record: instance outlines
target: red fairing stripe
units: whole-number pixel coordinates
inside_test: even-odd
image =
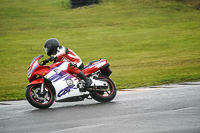
[[[82,70],[82,71],[86,76],[100,69],[107,64],[107,60],[105,59],[100,59],[102,60],[92,63],[93,64]]]
[[[44,79],[37,79],[35,80],[28,84],[28,85],[39,84],[43,83],[44,81]]]

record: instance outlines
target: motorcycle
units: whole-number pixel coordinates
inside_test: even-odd
[[[33,106],[40,109],[49,108],[54,102],[67,102],[82,101],[87,98],[88,99],[94,99],[99,102],[109,102],[115,98],[117,92],[116,87],[113,81],[109,77],[113,71],[109,68],[110,64],[108,63],[106,59],[101,59],[94,61],[89,62],[86,66],[80,69],[86,76],[92,80],[91,86],[85,92],[84,88],[85,82],[77,77],[71,74],[65,70],[66,68],[67,62],[61,61],[63,62],[56,62],[47,66],[46,63],[39,63],[39,60],[45,55],[39,55],[34,58],[31,63],[28,69],[27,73],[27,77],[30,83],[28,85],[26,89],[26,93],[25,93],[27,101]]]

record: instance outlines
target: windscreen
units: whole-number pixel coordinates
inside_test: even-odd
[[[44,55],[41,55],[34,57],[30,65],[29,66],[39,57],[41,58],[45,56]]]

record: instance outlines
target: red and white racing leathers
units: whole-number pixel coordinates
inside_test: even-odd
[[[66,65],[66,70],[71,73],[76,75],[76,76],[78,75],[80,71],[77,67],[80,67],[82,65],[82,61],[80,57],[74,52],[71,49],[63,47],[64,46],[60,46],[59,48],[58,46],[58,51],[56,55],[53,56],[55,57],[57,62],[64,61],[68,63],[67,67]]]

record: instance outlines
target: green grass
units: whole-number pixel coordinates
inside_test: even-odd
[[[61,0],[56,0],[52,1],[46,0],[0,0],[0,48],[0,101],[5,100],[25,99],[25,90],[28,83],[26,76],[27,69],[34,56],[41,54],[45,54],[43,47],[45,41],[50,38],[57,38],[61,44],[74,50],[82,59],[84,63],[101,58],[106,58],[111,64],[112,73],[111,77],[116,84],[117,89],[156,85],[188,81],[200,81],[200,11],[188,5],[178,2],[170,0],[103,0],[101,4],[93,6],[74,9],[70,9],[69,0],[64,0],[64,7]]]

